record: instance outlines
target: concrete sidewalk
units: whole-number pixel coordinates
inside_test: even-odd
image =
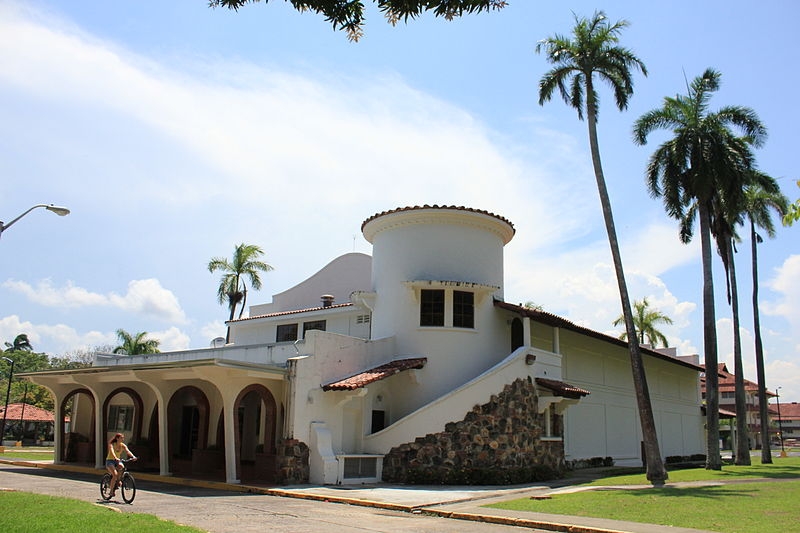
[[[420,486],[382,484],[356,487],[303,485],[286,487],[272,487],[198,480],[134,472],[137,479],[183,486],[276,496],[363,506],[418,514],[423,513],[447,518],[530,528],[534,529],[575,533],[702,533],[702,530],[593,518],[513,511],[483,507],[488,504],[521,498],[546,497],[553,494],[590,489],[575,487],[584,479],[558,480],[553,482],[510,486]],[[70,465],[56,465],[49,461],[27,461],[0,458],[0,463],[55,471],[80,473],[100,476],[103,471],[91,467]]]

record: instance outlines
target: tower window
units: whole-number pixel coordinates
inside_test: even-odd
[[[458,291],[453,291],[453,327],[474,328],[474,295],[472,292]]]
[[[445,290],[434,290],[422,289],[421,294],[420,321],[420,326],[444,326],[445,302]]]

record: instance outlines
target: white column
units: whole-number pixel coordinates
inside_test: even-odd
[[[54,414],[55,418],[54,431],[54,464],[62,464],[63,450],[64,443],[63,440],[64,414],[62,406],[63,398],[61,395],[53,391],[55,406]]]
[[[95,395],[94,399],[96,407],[95,426],[95,468],[101,469],[104,468],[105,456],[107,445],[105,432],[103,430],[103,421],[105,414],[103,411],[103,400],[97,395]]]
[[[227,483],[237,484],[241,481],[236,477],[236,447],[234,409],[234,399],[223,397],[224,428],[225,434],[225,458],[226,480]]]
[[[523,332],[524,346],[528,347],[532,345],[531,338],[531,323],[530,318],[526,316],[523,319]]]
[[[169,440],[168,409],[167,402],[163,395],[156,389],[158,412],[159,440],[158,444],[159,450],[159,465],[160,475],[165,476],[170,476],[169,465],[169,449],[168,444]]]

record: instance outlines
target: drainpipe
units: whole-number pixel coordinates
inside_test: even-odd
[[[294,415],[295,409],[294,402],[296,382],[296,360],[290,358],[287,361],[287,370],[286,385],[284,388],[284,404],[286,407],[286,412],[283,430],[283,439],[289,439],[293,438],[294,430]]]

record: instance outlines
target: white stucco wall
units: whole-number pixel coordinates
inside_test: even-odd
[[[360,339],[319,331],[310,331],[307,337],[303,353],[296,360],[292,386],[293,396],[292,416],[293,436],[305,442],[311,442],[311,427],[314,422],[324,422],[331,434],[331,443],[335,452],[360,452],[360,441],[365,431],[363,413],[359,399],[368,391],[364,388],[353,391],[322,391],[322,385],[351,376],[365,370],[391,361],[396,351],[395,340],[390,338],[370,342]]]
[[[321,296],[327,293],[335,297],[334,303],[344,303],[348,301],[351,293],[358,290],[369,290],[372,266],[372,258],[368,255],[361,253],[347,253],[333,260],[309,278],[294,286],[280,293],[273,295],[271,303],[252,305],[249,312],[250,317],[290,310],[313,308],[321,305]]]
[[[277,338],[277,329],[279,325],[292,324],[298,324],[298,338],[303,339],[303,323],[325,320],[326,324],[326,331],[362,338],[368,338],[370,334],[370,325],[371,317],[368,310],[356,305],[352,306],[336,307],[324,309],[320,308],[304,312],[244,320],[234,323],[231,330],[231,343],[235,345],[250,345],[275,343]]]
[[[500,361],[510,353],[510,328],[498,316],[493,305],[493,296],[503,296],[503,246],[513,237],[513,228],[506,220],[486,213],[453,208],[416,208],[382,214],[364,224],[364,237],[373,244],[372,278],[374,297],[372,338],[395,336],[399,356],[418,354],[428,357],[428,364],[419,373],[419,385],[413,397],[400,392],[392,396],[403,411],[408,412],[462,385]],[[445,293],[445,327],[420,327],[420,291],[424,289],[443,289]],[[452,328],[451,316],[452,293],[455,289],[475,294],[475,328]]]
[[[560,339],[564,381],[588,390],[592,393],[567,410],[565,418],[565,451],[567,460],[611,456],[618,465],[641,465],[641,428],[627,349],[561,329]],[[704,453],[703,420],[700,409],[699,374],[696,370],[644,355],[644,362],[662,457],[681,456]]]

